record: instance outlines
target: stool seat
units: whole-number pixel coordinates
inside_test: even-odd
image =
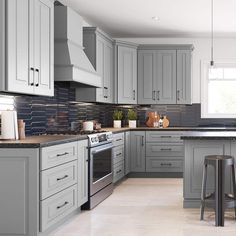
[[[201,200],[201,220],[203,220],[204,214],[204,210],[205,206],[215,208],[215,226],[224,226],[224,208],[235,208],[235,219],[236,217],[236,187],[235,178],[234,159],[232,156],[226,155],[209,155],[205,156],[204,163],[202,183]],[[207,182],[207,169],[208,165],[214,166],[214,170],[215,187],[214,192],[208,195],[206,194]],[[231,179],[233,187],[233,194],[225,194],[225,170],[228,165],[231,169],[232,178]]]
[[[215,166],[215,164],[219,161],[220,161],[225,165],[233,165],[234,163],[234,158],[232,156],[228,155],[207,155],[209,156],[205,156],[204,164],[207,164]]]

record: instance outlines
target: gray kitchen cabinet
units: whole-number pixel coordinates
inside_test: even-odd
[[[34,77],[34,93],[38,95],[44,95],[53,96],[54,94],[54,34],[54,3],[50,0],[35,0],[34,23],[34,64],[33,68],[35,68]]]
[[[116,40],[115,45],[115,81],[116,88],[115,95],[115,99],[118,104],[137,104],[137,46],[138,45],[121,42]]]
[[[132,130],[130,139],[131,155],[130,154],[131,161],[131,172],[143,172],[147,171],[145,169],[145,131],[133,131]]]
[[[79,207],[88,201],[88,148],[88,141],[86,140],[81,140],[83,141],[78,141],[78,207]]]
[[[177,104],[191,104],[192,102],[191,96],[192,98],[191,89],[191,77],[192,69],[191,71],[192,63],[192,59],[191,50],[177,50]]]
[[[157,93],[156,97],[158,105],[159,104],[172,104],[176,103],[176,50],[158,50],[157,53],[157,65],[156,63],[157,71],[157,89],[156,93]]]
[[[130,158],[131,153],[131,149],[130,145],[131,145],[130,141],[131,137],[129,136],[131,136],[131,132],[129,131],[127,132],[125,132],[125,175],[129,174],[131,171],[131,156]]]
[[[124,167],[125,169],[125,134],[123,133],[115,133],[117,134],[113,134],[113,146],[114,144],[112,161],[113,165],[113,183],[115,183],[117,182],[124,177],[125,173],[123,172],[125,172]]]
[[[138,104],[191,104],[191,54],[193,46],[191,45],[140,45],[138,51]]]
[[[85,87],[76,89],[76,98],[78,101],[93,102],[109,103],[113,103],[114,99],[113,87],[114,81],[114,70],[113,39],[111,38],[105,33],[96,27],[83,27],[83,39],[84,51],[89,59],[94,68],[101,77],[102,79],[102,88],[87,88]]]
[[[182,132],[160,131],[146,131],[146,172],[160,172],[165,173],[174,172],[183,173],[183,163],[184,151],[183,142],[180,138]]]
[[[184,178],[184,206],[187,207],[199,206],[200,200],[202,177],[204,159],[206,155],[230,155],[231,152],[230,147],[230,141],[218,140],[185,140],[185,155]],[[213,167],[209,166],[208,170],[207,183],[207,192],[212,192],[214,188],[214,171]],[[230,184],[230,174],[229,176],[230,171],[226,170],[227,175],[225,181],[226,191],[230,189],[229,182]]]
[[[156,83],[157,85],[156,76],[156,51],[154,50],[139,50],[138,53],[138,104],[156,104]]]
[[[39,224],[39,153],[39,149],[12,149],[1,149],[0,160],[0,194],[1,198],[0,205],[0,235],[5,235],[18,236],[16,235],[28,236],[37,235]]]
[[[6,22],[5,26],[6,38],[8,40],[3,42],[6,46],[4,53],[6,71],[5,72],[5,81],[1,81],[1,91],[30,94],[49,96],[53,96],[54,91],[53,82],[54,64],[53,60],[54,40],[53,36],[54,28],[53,22],[54,8],[53,2],[48,0],[34,0],[32,1],[26,0],[1,1],[6,10],[1,12],[1,20]],[[3,33],[0,37],[4,37]]]

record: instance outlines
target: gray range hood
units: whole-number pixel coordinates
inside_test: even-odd
[[[101,78],[97,73],[86,55],[83,50],[83,35],[82,20],[81,16],[70,8],[65,6],[55,6],[55,20],[54,24],[55,26],[54,33],[55,37],[54,52],[54,65],[55,81],[66,81],[73,82],[73,85],[78,84],[76,85],[80,86],[102,87],[102,82]]]

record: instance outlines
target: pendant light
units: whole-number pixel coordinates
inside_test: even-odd
[[[214,44],[214,18],[213,11],[214,9],[213,0],[211,0],[211,58],[210,65],[212,69],[214,66],[214,58],[213,60],[214,54],[214,48],[213,50]]]

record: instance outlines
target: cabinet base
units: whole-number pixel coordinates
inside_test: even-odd
[[[127,175],[128,178],[183,178],[183,173],[181,172],[147,172],[149,173],[145,172],[132,172]]]

